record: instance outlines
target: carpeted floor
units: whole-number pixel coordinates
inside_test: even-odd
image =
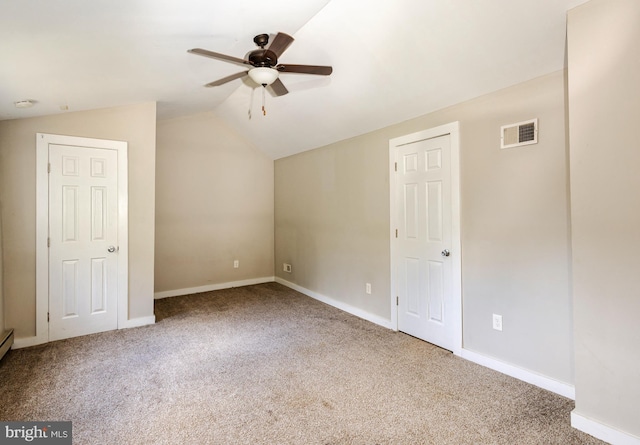
[[[0,363],[0,420],[72,420],[74,444],[422,444],[594,444],[603,443],[570,427],[572,401],[465,360],[415,338],[374,325],[274,283],[157,300],[155,325],[76,338],[9,352]]]

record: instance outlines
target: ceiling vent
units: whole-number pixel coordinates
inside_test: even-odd
[[[538,119],[533,119],[531,120],[522,122],[501,127],[501,148],[503,149],[527,145],[536,144],[538,137]]]

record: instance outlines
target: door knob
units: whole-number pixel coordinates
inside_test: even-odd
[[[108,250],[109,253],[112,253],[116,251],[117,250],[115,246],[109,246],[107,250]]]
[[[450,251],[446,249],[442,251],[441,254],[443,257],[447,257],[450,256]]]

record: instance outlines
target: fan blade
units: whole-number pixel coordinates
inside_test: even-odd
[[[278,78],[270,85],[272,89],[276,96],[282,96],[288,94],[288,90],[287,89],[279,78]]]
[[[244,72],[239,72],[209,83],[204,86],[207,87],[212,87],[219,86],[236,79],[243,77],[248,74],[248,71],[242,71]]]
[[[190,53],[219,60],[221,60],[242,65],[251,65],[249,61],[235,57],[209,51],[204,49],[198,48],[188,50],[189,54]]]
[[[270,45],[269,45],[268,49],[276,54],[278,59],[291,44],[294,40],[294,38],[284,33],[279,32],[276,36]]]
[[[332,72],[332,67],[330,66],[297,65],[283,64],[276,66],[276,69],[281,72],[298,73],[304,74],[325,75],[330,75]]]

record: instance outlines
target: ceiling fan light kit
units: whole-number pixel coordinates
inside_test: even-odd
[[[275,96],[281,96],[288,93],[287,89],[279,78],[279,73],[293,73],[329,76],[332,72],[332,66],[298,65],[278,64],[278,59],[291,44],[294,40],[292,36],[279,32],[269,45],[269,34],[259,34],[252,40],[260,48],[250,52],[245,59],[218,53],[199,48],[189,49],[189,53],[224,61],[251,68],[244,71],[233,74],[204,85],[208,87],[219,86],[248,75],[254,82],[265,87],[269,86]]]
[[[258,68],[253,68],[248,71],[248,74],[251,79],[258,84],[264,87],[270,85],[278,79],[278,72],[276,69],[265,67],[256,67]]]

